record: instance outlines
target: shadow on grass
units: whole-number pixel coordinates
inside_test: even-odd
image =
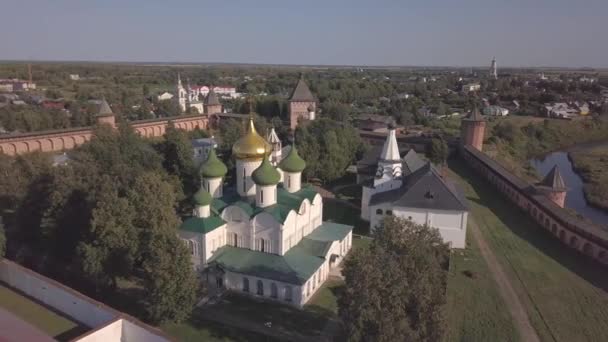
[[[203,318],[202,309],[196,308],[186,323],[187,324],[196,329],[207,331],[211,337],[220,340],[224,340],[228,338],[235,341],[257,341],[278,342],[279,340],[269,336],[258,333],[236,328],[235,327],[207,320]]]
[[[562,243],[548,231],[544,229],[530,218],[527,213],[522,210],[499,193],[492,185],[471,169],[461,159],[451,159],[448,163],[451,170],[464,179],[473,187],[479,198],[467,196],[468,200],[479,204],[489,209],[497,216],[499,220],[515,234],[529,243],[544,254],[550,257],[571,271],[595,286],[608,292],[608,274],[605,267],[592,259],[581,254],[571,249]]]
[[[360,210],[351,204],[339,199],[332,199],[326,198],[323,202],[323,221],[330,221],[354,226],[353,232],[362,235],[369,235],[369,223],[360,218],[361,214]]]

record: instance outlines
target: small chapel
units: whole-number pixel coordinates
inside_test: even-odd
[[[323,207],[322,197],[310,186],[302,184],[302,173],[307,164],[299,155],[295,144],[290,147],[286,155],[282,155],[281,143],[274,129],[264,139],[256,130],[251,117],[246,132],[231,148],[236,164],[233,171],[236,182],[234,187],[224,187],[224,178],[229,171],[213,149],[200,167],[201,185],[193,197],[194,209],[191,217],[186,219],[179,228],[179,236],[189,248],[193,267],[209,286],[236,291],[261,298],[303,306],[321,286],[332,270],[338,266],[351,248],[352,242],[352,226],[322,221]]]
[[[410,220],[415,223],[438,229],[443,240],[449,244],[451,248],[466,248],[466,233],[468,214],[468,205],[462,191],[453,183],[448,180],[428,161],[423,160],[412,148],[402,157],[399,150],[395,129],[391,127],[380,154],[375,161],[376,172],[375,176],[362,182],[361,219],[370,222],[370,230],[378,229],[384,217],[393,215]]]

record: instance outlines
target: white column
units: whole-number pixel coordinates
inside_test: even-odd
[[[299,191],[301,188],[301,174],[300,172],[294,173],[292,173],[284,171],[283,176],[283,183],[284,187],[288,192],[293,193]]]

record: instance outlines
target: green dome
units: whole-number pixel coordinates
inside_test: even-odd
[[[284,171],[293,173],[300,172],[304,170],[306,166],[306,162],[299,156],[295,145],[292,145],[290,151],[286,157],[279,163],[279,167]]]
[[[275,185],[279,183],[280,179],[280,173],[276,169],[276,168],[271,165],[267,157],[264,157],[261,165],[257,169],[253,171],[252,176],[253,181],[258,185],[266,186],[267,185]]]
[[[212,178],[223,177],[227,172],[227,168],[225,164],[218,158],[216,154],[215,149],[212,148],[210,152],[206,161],[201,164],[200,169],[200,174],[204,177],[208,178]]]
[[[213,199],[209,192],[202,187],[194,194],[193,198],[195,204],[199,206],[203,206],[210,205]]]

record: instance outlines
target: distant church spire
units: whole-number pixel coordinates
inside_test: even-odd
[[[494,56],[491,63],[490,74],[490,76],[495,79],[497,79],[497,66],[496,59]]]

